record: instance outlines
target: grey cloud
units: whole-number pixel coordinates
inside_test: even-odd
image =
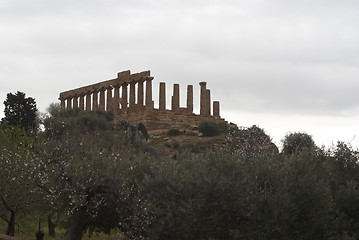
[[[126,1],[104,0],[57,1],[39,0],[7,0],[0,3],[0,27],[4,33],[0,41],[0,70],[6,81],[1,80],[1,90],[8,91],[23,90],[37,98],[42,110],[50,103],[57,100],[58,92],[114,77],[117,71],[129,69],[134,72],[150,69],[156,81],[198,85],[198,81],[207,81],[214,99],[221,101],[223,109],[227,111],[268,112],[281,114],[336,115],[354,114],[359,107],[357,96],[359,69],[359,37],[357,12],[359,5],[356,1],[320,1],[252,0],[248,1],[220,0],[188,0],[184,1],[152,0],[130,0]],[[46,86],[46,91],[37,90],[38,86]]]

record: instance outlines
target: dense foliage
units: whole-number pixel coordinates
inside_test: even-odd
[[[296,132],[292,133],[288,133],[282,141],[283,145],[283,150],[281,151],[285,154],[289,154],[289,155],[294,153],[299,152],[305,149],[312,149],[316,147],[316,146],[313,139],[312,140],[312,136],[306,133],[300,132]]]
[[[279,153],[278,149],[271,139],[269,135],[266,134],[264,130],[254,125],[252,127],[239,129],[237,128],[232,128],[230,133],[227,137],[227,143],[230,148],[230,152],[237,155],[240,159],[250,159],[256,156],[277,154]]]
[[[14,94],[8,92],[7,97],[4,102],[5,108],[4,112],[6,116],[2,119],[11,125],[16,125],[20,126],[26,130],[31,130],[36,128],[36,119],[37,109],[35,99],[30,97],[25,97],[25,93],[19,91]]]
[[[46,132],[47,136],[59,136],[65,134],[73,133],[78,133],[80,134],[111,129],[113,125],[112,121],[114,117],[113,112],[107,112],[99,110],[95,111],[83,111],[79,109],[62,110],[59,104],[51,104],[48,110],[50,115],[44,119],[44,125]]]
[[[343,142],[332,149],[322,149],[315,147],[293,147],[294,151],[280,153],[264,130],[255,126],[245,129],[233,129],[226,137],[228,144],[195,154],[182,148],[175,158],[166,160],[141,153],[141,139],[138,134],[138,129],[125,122],[120,123],[117,130],[112,130],[111,116],[103,112],[89,112],[61,110],[56,106],[52,106],[43,132],[30,136],[20,127],[2,124],[0,130],[0,220],[7,224],[7,234],[13,234],[17,216],[27,214],[34,216],[60,216],[62,224],[66,229],[66,239],[73,240],[81,239],[84,232],[118,232],[120,239],[307,239],[354,239],[359,237],[359,152]]]
[[[219,135],[220,132],[218,124],[215,122],[207,120],[204,120],[199,123],[198,130],[205,136],[215,136]]]

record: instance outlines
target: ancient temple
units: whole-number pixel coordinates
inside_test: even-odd
[[[146,126],[149,131],[160,130],[167,130],[172,128],[189,129],[196,127],[201,120],[210,120],[218,122],[226,122],[220,116],[220,105],[218,101],[215,101],[211,104],[210,90],[206,88],[206,82],[200,82],[200,115],[193,113],[193,85],[187,85],[187,107],[180,107],[180,89],[179,84],[174,84],[173,89],[172,101],[170,111],[166,107],[166,86],[164,82],[160,82],[159,95],[159,108],[154,108],[154,102],[152,96],[152,81],[154,78],[150,75],[150,71],[146,71],[133,74],[129,71],[125,71],[117,73],[117,78],[82,87],[60,93],[59,99],[61,102],[61,107],[69,109],[75,108],[79,108],[86,111],[99,109],[106,111],[113,111],[115,116],[115,124],[122,120],[129,121],[135,126],[141,122]],[[210,110],[213,105],[213,112]]]

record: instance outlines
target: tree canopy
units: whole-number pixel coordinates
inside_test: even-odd
[[[121,122],[114,130],[111,115],[100,111],[65,110],[53,105],[49,116],[45,120],[45,130],[29,136],[22,127],[5,124],[0,125],[0,227],[6,224],[7,234],[16,233],[15,225],[21,221],[21,217],[27,215],[34,219],[41,215],[50,216],[55,212],[61,220],[61,227],[66,228],[66,240],[81,240],[84,232],[115,233],[118,239],[204,239],[320,239],[357,239],[359,234],[359,153],[357,149],[340,142],[331,149],[321,149],[315,146],[310,135],[298,133],[285,136],[290,148],[281,154],[263,129],[256,126],[244,129],[232,129],[226,136],[224,143],[193,153],[189,149],[179,148],[174,156],[147,155],[143,149],[148,144],[138,136],[138,129],[127,122]],[[161,143],[157,141],[153,148],[160,147]]]
[[[293,132],[295,133],[290,133],[286,134],[286,135],[282,141],[283,145],[282,153],[290,155],[296,152],[299,152],[305,149],[311,149],[316,147],[315,143],[311,135],[308,134],[303,132]]]
[[[31,97],[25,97],[25,93],[18,91],[14,94],[9,92],[5,101],[4,102],[5,108],[4,110],[5,116],[2,120],[11,125],[19,125],[27,131],[36,128],[36,120],[37,108],[35,99]]]

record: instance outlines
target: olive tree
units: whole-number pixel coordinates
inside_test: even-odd
[[[299,152],[305,149],[312,149],[316,147],[315,143],[311,135],[308,134],[303,132],[293,132],[295,133],[290,133],[286,134],[286,135],[282,141],[283,146],[282,153],[287,154],[285,155],[290,155],[294,153]]]
[[[8,235],[14,236],[15,230],[16,216],[20,213],[28,213],[38,201],[38,190],[35,183],[35,177],[36,179],[40,167],[35,159],[29,150],[31,142],[25,131],[17,126],[10,126],[6,124],[0,125],[0,210],[0,218],[8,223],[6,233]]]
[[[278,150],[277,146],[273,143],[271,138],[264,130],[254,124],[252,127],[239,129],[237,128],[232,128],[229,135],[227,137],[227,144],[229,147],[229,151],[233,153],[238,155],[239,157],[248,159],[252,158],[256,156],[278,154]]]
[[[119,227],[119,216],[124,214],[118,214],[128,203],[128,194],[131,190],[125,183],[122,177],[129,168],[123,166],[131,156],[131,147],[123,143],[127,135],[123,130],[109,131],[113,125],[111,114],[101,111],[61,110],[56,105],[52,105],[49,116],[45,121],[45,131],[38,140],[35,147],[38,156],[42,161],[45,173],[44,178],[38,180],[38,185],[44,192],[44,199],[51,209],[58,209],[64,213],[67,224],[67,234],[66,239],[74,240],[81,239],[85,230],[109,232],[110,229]]]

